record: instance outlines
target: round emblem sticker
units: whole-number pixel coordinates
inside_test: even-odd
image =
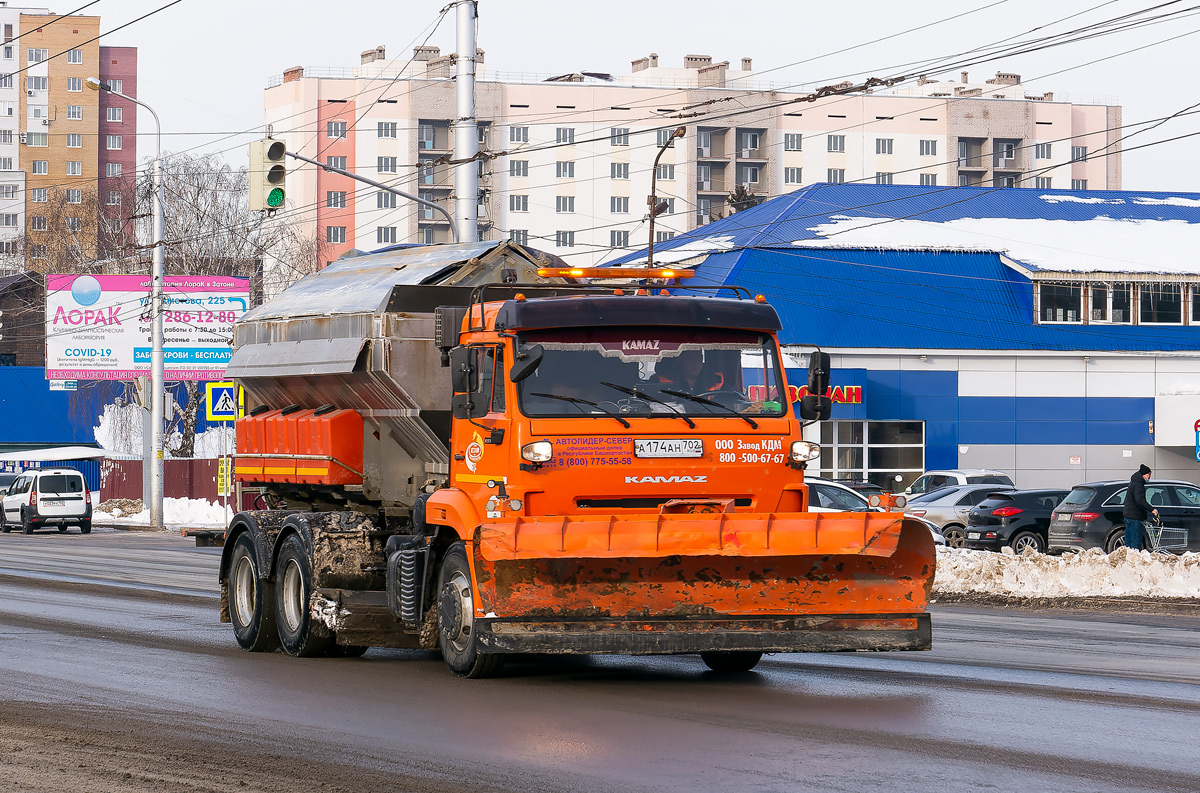
[[[482,458],[484,451],[481,445],[474,441],[467,447],[465,455],[467,468],[472,472],[475,472],[478,463]]]

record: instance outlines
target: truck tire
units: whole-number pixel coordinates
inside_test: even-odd
[[[245,650],[251,652],[272,651],[279,646],[276,628],[275,603],[272,583],[261,577],[255,544],[249,533],[242,533],[235,542],[230,562],[227,583],[229,611],[237,642]]]
[[[313,592],[311,567],[308,553],[299,535],[292,534],[285,539],[278,555],[275,570],[275,595],[278,636],[283,649],[290,655],[298,657],[313,657],[329,655],[334,647],[334,633],[323,623],[313,620],[310,607],[311,596]]]
[[[701,659],[713,672],[725,674],[749,672],[758,664],[762,657],[763,653],[752,651],[714,651],[701,653]]]
[[[493,676],[503,666],[504,656],[480,652],[476,635],[473,631],[474,603],[470,570],[464,544],[460,541],[452,545],[443,557],[438,582],[438,642],[446,665],[455,676],[466,678],[481,678]]]

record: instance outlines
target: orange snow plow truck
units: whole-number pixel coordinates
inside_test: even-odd
[[[296,283],[237,322],[229,375],[245,388],[249,413],[237,422],[236,479],[261,493],[259,510],[239,512],[227,528],[220,570],[223,616],[246,651],[282,649],[294,656],[357,655],[372,646],[439,649],[454,675],[484,678],[513,653],[697,654],[714,671],[745,671],[771,652],[928,649],[932,640],[927,606],[935,567],[934,540],[925,526],[889,512],[811,512],[802,470],[821,453],[792,412],[777,335],[779,316],[762,297],[715,297],[699,288],[641,289],[644,279],[688,273],[606,271],[607,287],[581,286],[574,277],[596,273],[557,268],[555,259],[505,241],[397,249],[341,261]],[[812,354],[809,394],[827,393],[828,355]],[[811,395],[800,407],[807,423],[829,417],[828,399]],[[612,276],[643,278],[614,288]]]

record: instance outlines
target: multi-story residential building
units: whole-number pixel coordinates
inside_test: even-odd
[[[759,200],[817,182],[1092,189],[1120,188],[1119,106],[1073,103],[1024,92],[1019,75],[1002,73],[983,83],[922,81],[890,92],[815,96],[756,82],[749,57],[736,69],[702,55],[686,55],[682,69],[659,66],[657,54],[635,61],[630,75],[570,74],[538,80],[485,73],[478,54],[476,103],[482,153],[480,222],[482,238],[510,238],[587,265],[614,257],[614,249],[644,246],[653,160],[676,126],[686,130],[663,155],[655,174],[655,192],[668,211],[656,219],[656,237],[664,240],[730,213],[729,195],[739,188]],[[381,47],[363,53],[359,67],[339,70],[292,68],[270,81],[265,96],[265,121],[289,149],[420,195],[453,210],[452,127],[454,112],[453,63],[435,47],[417,47],[411,59],[389,61]],[[351,248],[370,249],[395,242],[448,242],[450,225],[432,210],[306,165],[289,173],[289,204],[278,221],[295,224],[326,243],[330,261]]]
[[[133,243],[134,235],[132,206],[125,206],[134,199],[130,188],[136,177],[137,153],[137,106],[108,92],[100,92],[98,114],[99,120],[97,178],[97,199],[100,209],[100,246],[115,254]],[[114,47],[100,46],[99,78],[113,90],[133,97],[137,97],[137,49],[133,47]]]

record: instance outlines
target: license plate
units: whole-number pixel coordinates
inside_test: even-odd
[[[64,506],[64,501],[60,500],[42,500],[41,503],[43,506],[52,507],[60,507]]]
[[[703,444],[700,439],[689,438],[685,439],[635,439],[635,456],[641,458],[700,458],[703,453]]]
[[[968,539],[979,539],[981,535],[979,532],[970,532],[966,535]]]
[[[1059,522],[1070,522],[1073,516],[1069,513],[1063,513],[1065,514],[1060,514],[1058,518]]]

